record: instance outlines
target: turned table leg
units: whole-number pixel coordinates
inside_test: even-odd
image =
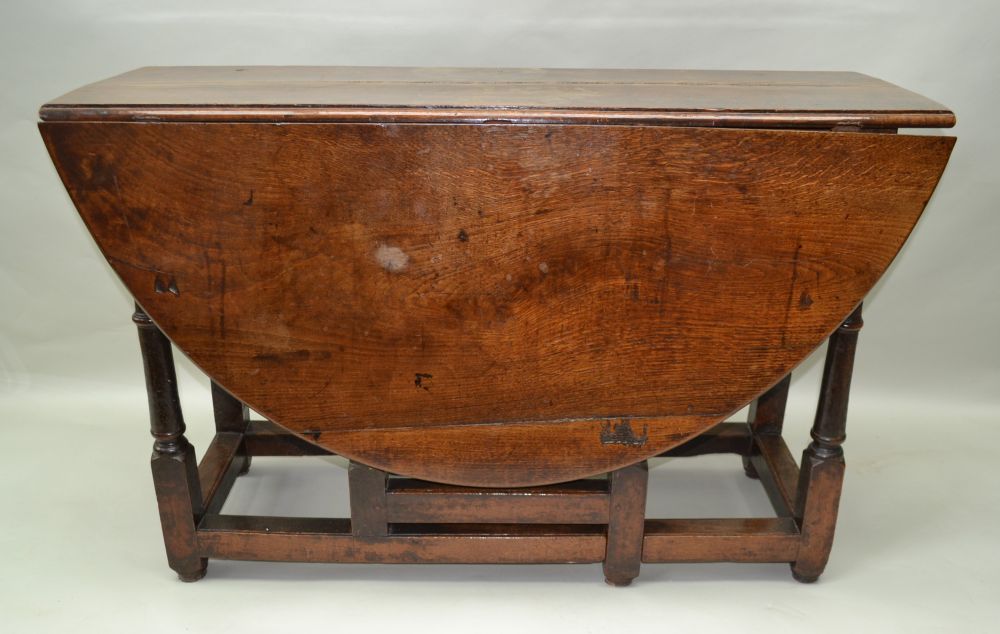
[[[184,436],[185,428],[179,400],[175,370],[170,342],[138,304],[132,319],[137,326],[143,361],[149,405],[151,432],[154,438],[151,466],[169,566],[185,581],[196,581],[204,576],[208,560],[198,556],[196,532],[196,523],[203,510],[202,498],[194,449]]]
[[[791,373],[789,373],[770,389],[752,402],[750,407],[748,421],[753,436],[770,435],[781,436],[791,377]],[[745,455],[742,460],[745,473],[748,477],[756,479],[759,477],[750,457]]]
[[[648,475],[648,464],[644,462],[619,469],[610,473],[610,513],[607,531],[607,547],[603,568],[606,583],[616,586],[627,586],[639,575],[643,545]]]
[[[222,388],[212,380],[211,390],[216,431],[220,433],[245,433],[250,420],[249,408]],[[239,476],[248,473],[251,463],[251,456],[242,448],[237,459],[242,461]]]
[[[841,326],[830,336],[816,416],[811,432],[813,440],[803,453],[795,512],[801,528],[801,544],[797,559],[792,565],[793,576],[799,581],[808,583],[817,580],[825,568],[832,545],[845,466],[842,444],[845,438],[846,416],[857,338],[863,323],[860,304]]]

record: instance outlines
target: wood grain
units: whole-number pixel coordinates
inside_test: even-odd
[[[792,562],[796,557],[799,549],[800,539],[798,528],[792,518],[747,518],[647,520],[645,524],[642,562],[649,563],[739,562]]]
[[[603,526],[486,525],[464,527],[460,525],[419,525],[420,532],[394,534],[388,537],[359,539],[352,535],[350,521],[335,519],[213,515],[205,517],[198,531],[199,552],[205,557],[244,560],[357,563],[476,563],[529,564],[552,563],[594,563],[603,561],[606,541]]]
[[[124,121],[449,122],[628,123],[746,127],[857,128],[951,127],[956,117],[943,105],[884,81],[855,72],[675,70],[331,67],[146,67],[77,89],[43,106],[39,115],[45,120]]]
[[[464,487],[434,484],[405,478],[389,479],[387,521],[397,523],[457,523],[604,524],[608,522],[609,512],[608,479],[587,479],[559,485],[507,489]]]
[[[944,169],[953,138],[790,131],[563,125],[339,125],[42,123],[42,133],[68,190],[98,244],[126,285],[163,331],[219,384],[270,419],[339,454],[391,472],[441,482],[481,486],[522,486],[564,481],[608,471],[663,452],[717,423],[787,374],[834,330],[881,276],[913,227]]]

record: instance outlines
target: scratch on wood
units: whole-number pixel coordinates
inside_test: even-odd
[[[662,259],[664,263],[662,274],[658,283],[657,298],[659,306],[658,313],[661,318],[665,315],[667,298],[666,296],[669,290],[670,280],[671,261],[673,257],[672,250],[673,246],[672,241],[669,204],[664,204],[663,209],[663,225],[664,247]],[[667,197],[669,200],[669,193]]]
[[[226,324],[225,326],[226,314],[226,263],[222,260],[221,265],[220,296],[219,326],[220,336],[224,340],[226,337]]]
[[[797,244],[793,259],[792,273],[789,287],[787,295],[781,332],[781,343],[782,347],[786,347],[787,332],[788,324],[794,296],[794,292],[797,279],[799,258],[802,245]]]

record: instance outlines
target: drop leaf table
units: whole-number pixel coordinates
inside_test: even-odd
[[[896,86],[855,72],[798,72],[309,67],[155,67],[140,69],[80,88],[41,107],[39,128],[59,175],[103,255],[134,297],[154,440],[152,468],[169,565],[186,581],[200,579],[210,558],[313,562],[540,563],[602,562],[607,582],[624,586],[638,575],[641,562],[788,562],[800,582],[818,578],[830,554],[844,468],[842,443],[862,299],[891,263],[924,209],[949,158],[954,137],[898,134],[899,128],[948,128],[956,119],[946,107]],[[776,516],[739,519],[646,519],[647,458],[735,453],[769,495]],[[225,515],[224,499],[253,456],[328,454],[349,458],[350,519]],[[792,369],[829,338],[812,440],[798,466],[780,434]],[[186,438],[171,352],[175,345],[211,378],[217,432],[200,463]],[[748,423],[723,422],[751,402]]]

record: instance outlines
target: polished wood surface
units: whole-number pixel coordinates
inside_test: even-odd
[[[434,481],[491,486],[544,484],[605,472],[661,452],[716,424],[784,376],[831,333],[881,276],[918,219],[947,161],[954,139],[943,137],[621,126],[313,125],[46,123],[41,129],[71,196],[103,252],[140,304],[171,339],[219,384],[254,409],[314,442],[365,464]]]
[[[787,562],[798,581],[816,581],[831,552],[845,464],[842,447],[862,299],[889,266],[932,195],[955,141],[952,137],[895,135],[900,127],[949,127],[955,116],[941,105],[877,79],[851,73],[485,69],[243,68],[146,68],[79,89],[41,108],[40,130],[63,182],[101,250],[134,296],[154,440],[152,468],[168,562],[184,581],[201,579],[210,558],[326,562],[545,563],[603,562],[606,582],[626,586],[644,562]],[[769,495],[775,518],[646,519],[647,457],[734,453]],[[226,515],[225,498],[254,455],[333,455],[349,458],[350,519]],[[830,337],[811,442],[799,467],[781,436],[791,369]],[[216,433],[199,465],[185,434],[170,341],[211,376]],[[747,424],[721,421],[752,400]],[[269,420],[251,421],[249,406]]]
[[[42,120],[153,121],[271,121],[486,122],[501,120],[511,122],[639,123],[725,127],[871,128],[948,127],[955,123],[954,115],[943,105],[879,79],[850,72],[745,71],[585,69],[387,68],[372,67],[153,67],[143,68],[77,89],[44,105],[41,111]]]

